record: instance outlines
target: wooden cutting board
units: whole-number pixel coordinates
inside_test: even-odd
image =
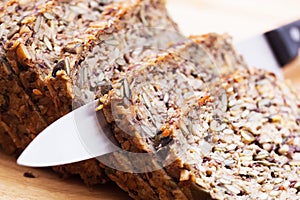
[[[19,166],[15,164],[15,158],[11,156],[6,155],[0,150],[0,200],[33,200],[37,199],[42,200],[57,200],[61,199],[70,200],[76,200],[80,199],[89,200],[100,200],[98,199],[108,200],[115,199],[126,200],[130,199],[127,194],[118,188],[115,184],[111,183],[105,185],[101,185],[91,188],[86,187],[78,178],[73,178],[66,180],[60,178],[48,168],[40,169],[35,169]],[[35,178],[26,177],[25,173],[31,176],[34,176]]]
[[[215,32],[222,33],[227,32],[234,36],[235,39],[241,39],[267,30],[273,28],[278,25],[300,18],[299,10],[300,4],[300,0],[288,0],[284,1],[278,0],[251,0],[246,1],[226,0],[168,0],[168,6],[171,14],[186,35],[193,34],[200,34],[210,32]],[[80,199],[91,200],[102,199],[106,200],[117,199],[129,199],[126,194],[119,189],[116,185],[110,184],[99,186],[92,188],[87,188],[77,179],[62,180],[49,169],[31,169],[15,165],[15,158],[6,155],[0,151],[0,199],[11,200],[31,200],[35,199],[46,200],[53,200],[60,199],[71,200]],[[293,78],[295,87],[300,79],[300,61],[295,61],[293,65],[288,72],[288,76]],[[30,178],[24,177],[24,172],[30,172],[37,178]]]

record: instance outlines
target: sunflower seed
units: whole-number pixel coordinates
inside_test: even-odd
[[[267,151],[271,151],[273,147],[273,145],[269,143],[264,143],[263,145],[263,149]]]
[[[232,182],[230,179],[224,178],[222,178],[218,181],[221,181],[219,182],[225,185],[229,185],[233,183]]]
[[[262,160],[267,158],[268,156],[269,158],[269,153],[264,151],[262,152],[261,152],[255,156],[253,157],[257,160]]]
[[[120,98],[124,98],[125,96],[124,92],[124,88],[123,83],[119,89],[120,94]]]
[[[65,68],[67,75],[70,75],[71,71],[70,70],[70,62],[68,57],[66,57],[64,61],[65,63]]]
[[[275,184],[278,184],[283,182],[283,179],[281,178],[275,178],[274,181]]]
[[[281,146],[278,150],[278,152],[282,155],[286,155],[289,151],[289,145],[285,144]]]
[[[87,9],[83,8],[85,7],[80,7],[77,5],[75,6],[69,6],[70,10],[71,10],[76,13],[79,14],[81,14],[82,15],[87,13]]]
[[[167,103],[169,100],[169,94],[167,93],[165,94],[163,99],[164,103]]]
[[[116,63],[121,66],[122,66],[126,65],[126,61],[122,58],[118,58],[117,60],[116,58]]]
[[[133,78],[130,84],[130,89],[132,90],[135,86],[135,79]]]
[[[20,27],[16,25],[14,26],[13,26],[7,35],[7,39],[11,39],[14,35],[14,34],[18,32],[20,28]]]
[[[40,15],[39,14],[35,22],[34,27],[34,31],[36,34],[39,30],[40,26],[42,22],[42,16]]]
[[[151,108],[151,103],[147,95],[145,94],[147,93],[142,93],[142,97],[146,106],[148,107],[146,108]]]
[[[226,128],[226,124],[219,124],[219,122],[215,120],[213,120],[210,125],[210,129],[214,131],[221,131],[225,129]]]
[[[235,194],[239,194],[241,190],[241,189],[234,185],[225,185],[226,188],[230,191]]]
[[[5,24],[3,23],[1,24],[0,25],[0,37],[1,39],[5,30]]]
[[[131,98],[131,92],[127,79],[124,79],[123,82],[124,89],[124,93],[125,97],[129,98],[130,100]]]
[[[280,192],[276,190],[273,190],[268,194],[272,197],[277,197],[278,196]]]
[[[189,131],[187,127],[184,122],[181,122],[180,124],[180,128],[182,132],[183,132],[185,136],[189,135]]]
[[[251,142],[255,141],[256,138],[247,130],[241,130],[240,132],[242,137],[247,144],[251,143]]]
[[[46,12],[43,14],[45,18],[49,20],[53,20],[55,17],[51,14],[47,12]]]
[[[110,45],[116,46],[120,44],[119,43],[117,40],[105,40],[105,44]]]
[[[300,154],[298,151],[296,154],[295,152],[292,156],[293,160],[298,161],[300,161]]]
[[[224,135],[225,134],[233,134],[235,132],[231,129],[227,129],[229,128],[223,130]]]
[[[235,160],[230,160],[232,159],[228,160],[224,160],[223,162],[225,166],[229,167],[234,165],[235,164]]]
[[[47,36],[46,37],[45,35],[43,40],[47,48],[51,51],[53,50],[53,49],[52,45]]]
[[[300,182],[298,182],[294,184],[294,188],[300,189]]]
[[[151,130],[149,127],[149,126],[144,125],[140,125],[141,129],[142,129],[142,133],[144,133],[144,136],[147,137],[154,137],[156,134],[156,132]]]

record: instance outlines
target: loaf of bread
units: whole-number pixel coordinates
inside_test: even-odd
[[[126,70],[128,64],[139,60],[146,54],[167,48],[178,37],[182,37],[178,32],[176,24],[168,17],[164,1],[150,0],[143,1],[139,0],[99,0],[95,1],[83,0],[42,0],[23,0],[19,1],[11,0],[3,3],[0,9],[0,56],[1,71],[0,78],[1,82],[0,103],[1,113],[0,120],[0,144],[9,153],[22,151],[42,129],[60,117],[77,107],[95,99],[96,92],[105,93],[109,88],[110,82]],[[69,167],[57,168],[64,176],[70,174],[80,174],[87,184],[93,184],[101,182],[101,169],[96,161],[88,161]],[[91,170],[94,174],[87,174]],[[176,34],[166,34],[171,32]]]
[[[212,43],[208,49],[211,56],[207,55],[201,46],[194,45],[187,45],[183,48],[179,47],[145,60],[130,67],[126,75],[114,82],[112,90],[104,97],[100,99],[104,106],[104,112],[108,121],[112,125],[115,136],[123,150],[99,159],[111,167],[106,169],[106,174],[135,199],[300,199],[300,172],[299,168],[300,162],[300,99],[282,80],[278,80],[273,73],[262,70],[248,68],[237,56],[233,56],[235,63],[230,60],[234,54],[223,50],[228,48],[230,44],[224,45],[217,51],[213,46],[217,43]],[[208,35],[203,42],[203,37],[193,39],[199,43],[206,44],[217,36]]]
[[[22,124],[25,128],[18,128],[19,133],[9,133],[18,148],[23,149],[34,136],[41,130],[40,123],[49,124],[72,109],[72,102],[82,103],[87,102],[95,98],[93,91],[105,81],[111,80],[126,68],[127,63],[139,56],[127,51],[123,48],[139,48],[140,51],[149,46],[149,42],[138,41],[134,38],[141,38],[139,29],[146,27],[144,32],[149,31],[145,36],[161,34],[167,30],[177,32],[177,27],[169,18],[164,7],[164,2],[151,0],[145,1],[86,1],[82,0],[74,1],[30,1],[25,0],[21,1],[8,1],[1,10],[1,38],[1,50],[3,58],[17,78],[18,82],[35,106],[35,110],[39,111],[42,118],[36,118],[34,126],[23,117],[16,117],[14,113],[1,113],[10,116],[10,123],[6,120],[2,120],[9,128],[13,128],[16,124]],[[165,47],[156,45],[169,44],[171,38],[159,38],[166,41],[151,41],[152,49]],[[3,97],[6,104],[9,102],[7,97]],[[27,135],[30,139],[26,140],[22,135]],[[8,76],[3,74],[3,80]],[[88,76],[89,80],[82,80]],[[30,110],[26,105],[24,109]]]
[[[134,199],[299,199],[300,191],[300,133],[299,129],[300,117],[300,101],[298,96],[273,74],[262,70],[250,69],[240,56],[233,49],[229,36],[210,34],[185,38],[179,33],[176,24],[169,18],[163,1],[153,0],[99,0],[95,1],[81,0],[20,0],[4,0],[0,6],[0,144],[7,153],[17,153],[23,150],[36,135],[48,125],[73,109],[99,97],[107,120],[111,125],[116,139],[123,150],[98,158],[62,166],[57,166],[53,169],[63,176],[78,174],[88,186],[111,180],[115,182]]]

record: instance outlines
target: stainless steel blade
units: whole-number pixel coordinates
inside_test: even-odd
[[[279,78],[283,78],[283,75],[282,70],[275,57],[264,35],[258,35],[253,37],[252,37],[235,43],[235,47],[238,53],[242,55],[249,66],[250,67],[255,67],[265,69],[274,72]]]
[[[114,145],[111,130],[105,120],[102,112],[95,112],[97,101],[93,101],[77,109],[56,121],[39,134],[22,153],[16,162],[20,165],[35,167],[42,167],[66,164],[80,161],[92,158],[115,151],[119,148]]]

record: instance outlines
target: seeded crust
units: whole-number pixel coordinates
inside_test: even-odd
[[[70,176],[77,175],[81,178],[85,185],[90,186],[98,185],[99,184],[103,184],[110,181],[110,180],[106,175],[104,168],[105,166],[101,164],[98,160],[94,159],[90,159],[83,161],[79,162],[60,166],[57,166],[53,167],[53,170],[60,175],[61,178],[69,178]]]
[[[168,17],[164,1],[149,0],[145,1],[136,0],[110,1],[90,1],[86,0],[70,1],[59,1],[55,0],[33,1],[26,0],[18,1],[13,0],[5,2],[0,10],[0,48],[10,68],[14,83],[8,83],[20,86],[17,93],[12,93],[8,96],[16,103],[14,108],[24,108],[24,116],[17,118],[10,112],[2,113],[5,118],[1,117],[2,135],[3,141],[1,145],[10,152],[21,152],[37,134],[50,123],[77,107],[94,99],[96,91],[100,91],[100,96],[109,90],[111,80],[118,78],[119,74],[126,70],[128,64],[141,59],[143,55],[170,46],[172,41],[177,39],[163,34],[167,30],[177,33],[177,25]],[[65,176],[72,174],[79,174],[88,185],[105,182],[106,178],[100,179],[102,173],[98,162],[91,160],[77,164],[55,167],[55,170]],[[8,90],[7,74],[1,72],[0,76],[6,83],[4,92]],[[28,114],[35,111],[30,117],[24,117],[26,112]],[[17,129],[15,124],[22,125],[23,129]],[[96,171],[93,173],[87,173],[87,171]],[[146,50],[146,48],[153,47],[153,49]],[[33,121],[37,127],[32,126]],[[161,38],[154,38],[161,35]]]
[[[1,125],[0,142],[6,152],[10,153],[14,153],[18,148],[22,148],[23,143],[29,143],[46,125],[45,121],[29,97],[24,91],[16,75],[12,72],[10,67],[5,58],[0,54],[0,74],[2,75],[0,78],[0,98],[1,112],[0,116],[1,120],[0,125]],[[17,139],[15,133],[17,132],[22,132],[23,134],[17,135]]]
[[[127,164],[127,169],[134,169],[133,163],[138,163],[145,169],[150,169],[154,166],[160,166],[168,159],[173,159],[173,162],[156,171],[140,174],[123,172],[111,169],[106,170],[107,175],[135,199],[193,199],[299,199],[300,175],[299,171],[300,159],[300,111],[299,107],[300,103],[298,96],[272,73],[256,69],[248,69],[239,56],[234,56],[237,62],[228,61],[224,55],[229,52],[217,51],[219,43],[211,42],[215,47],[210,46],[215,57],[221,58],[217,68],[228,66],[228,71],[219,70],[219,79],[215,81],[208,87],[195,83],[212,74],[206,74],[206,69],[211,66],[209,61],[202,60],[198,63],[191,63],[183,59],[175,52],[160,54],[156,57],[143,62],[131,68],[126,76],[115,82],[107,98],[103,98],[104,111],[109,122],[113,124],[115,136],[123,149],[127,151],[153,154],[162,151],[168,152],[165,157],[147,162],[134,160],[133,156],[130,161],[122,154],[116,153],[109,158],[116,168]],[[185,105],[179,98],[193,90],[196,97],[191,98]],[[199,43],[209,44],[208,38],[218,39],[215,35],[195,39]],[[206,68],[200,69],[198,77],[191,73],[193,67],[199,65]],[[178,83],[175,87],[168,86],[174,78],[174,74]],[[183,80],[189,80],[195,88],[189,88]],[[225,39],[224,43],[227,48],[231,46]],[[171,88],[179,88],[176,94]],[[166,116],[163,120],[157,116]],[[147,195],[140,191],[148,191]],[[144,84],[149,81],[150,86]],[[218,88],[217,92],[212,88]],[[169,98],[165,96],[170,93]]]

